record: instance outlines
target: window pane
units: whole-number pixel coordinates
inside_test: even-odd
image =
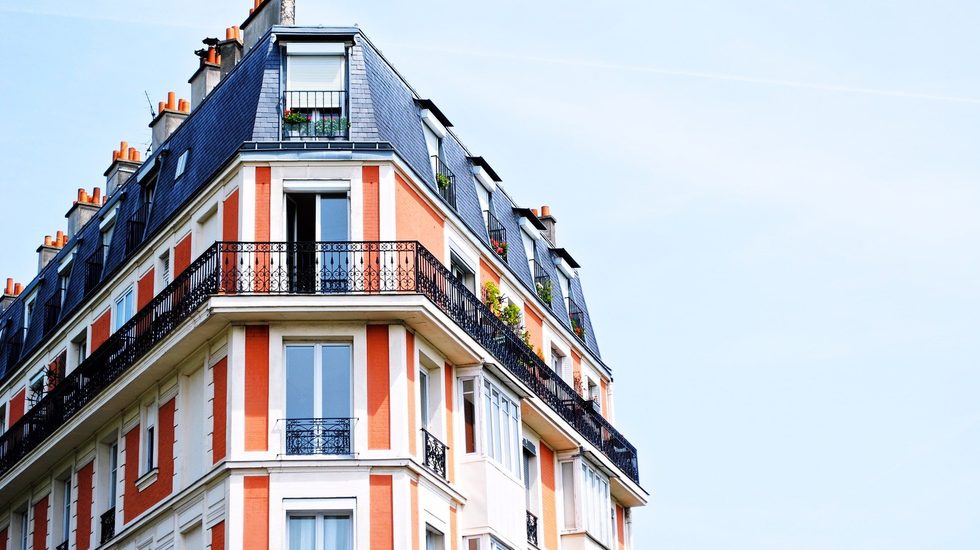
[[[351,416],[351,350],[349,345],[328,345],[322,347],[322,363],[323,367],[322,386],[322,418],[347,418]]]
[[[346,241],[349,239],[348,226],[348,201],[346,196],[338,195],[322,195],[320,205],[321,211],[320,215],[321,231],[320,239],[323,241]]]
[[[352,524],[350,516],[326,516],[324,519],[324,544],[323,548],[326,550],[350,550],[352,547]]]
[[[463,402],[465,441],[465,450],[468,454],[476,452],[475,445],[475,418],[476,414],[475,409],[474,384],[473,380],[467,380],[462,382],[463,396]]]
[[[316,550],[315,543],[316,517],[290,517],[288,522],[289,540],[289,550]]]
[[[428,389],[429,380],[426,371],[421,370],[419,374],[420,403],[421,417],[421,424],[423,428],[428,429],[429,420],[428,415],[429,404]]]
[[[575,529],[575,505],[574,468],[573,463],[569,462],[561,463],[563,502],[565,526],[566,529]]]
[[[286,415],[288,419],[315,418],[314,403],[314,346],[287,346],[286,351],[286,379],[287,391]]]

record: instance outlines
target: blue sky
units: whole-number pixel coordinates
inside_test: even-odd
[[[980,77],[979,4],[966,2],[713,2],[371,2],[298,0],[299,23],[359,24],[421,93],[435,100],[473,151],[488,158],[518,202],[552,205],[560,240],[580,262],[603,355],[616,372],[617,424],[640,447],[642,483],[653,492],[652,505],[634,515],[638,549],[873,549],[974,548],[980,546],[980,338],[980,185]],[[4,78],[0,82],[0,143],[5,210],[0,225],[7,244],[1,273],[26,281],[33,273],[40,239],[60,228],[76,188],[97,186],[119,140],[148,144],[146,90],[155,104],[172,88],[187,96],[199,41],[243,20],[249,2],[122,1],[35,2],[1,5]]]

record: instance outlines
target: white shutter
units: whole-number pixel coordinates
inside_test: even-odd
[[[345,68],[343,55],[290,55],[287,59],[287,92],[341,92],[345,90],[344,82]],[[286,108],[336,108],[341,106],[341,94],[320,94],[297,94],[289,94],[294,98]]]

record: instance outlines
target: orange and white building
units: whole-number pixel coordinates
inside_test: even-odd
[[[632,549],[631,508],[646,505],[635,448],[616,430],[612,372],[600,357],[573,256],[556,241],[556,220],[549,210],[515,205],[488,161],[464,148],[445,113],[411,88],[358,28],[296,26],[292,0],[268,0],[257,4],[242,26],[227,29],[223,40],[207,39],[186,101],[171,92],[150,124],[154,143],[147,159],[124,143],[112,156],[105,190],[81,191],[68,212],[68,229],[39,247],[39,273],[27,285],[9,283],[0,305],[0,550],[178,549],[401,550]]]

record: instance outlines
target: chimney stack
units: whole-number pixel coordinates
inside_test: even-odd
[[[166,102],[160,102],[160,111],[149,125],[152,133],[151,149],[155,152],[172,134],[187,117],[190,111],[190,103],[185,99],[177,100],[175,92],[170,91]]]
[[[226,28],[226,39],[216,44],[220,69],[220,79],[224,79],[234,68],[240,60],[243,54],[243,42],[241,29],[237,26]]]
[[[138,169],[141,164],[141,159],[139,151],[132,147],[129,147],[127,141],[121,141],[119,151],[113,151],[112,157],[113,162],[103,175],[107,177],[107,196],[111,195]]]
[[[221,60],[215,45],[219,43],[217,39],[204,39],[209,48],[195,52],[200,56],[200,64],[199,68],[188,81],[191,85],[191,101],[190,106],[192,110],[198,107],[220,81],[221,77]]]
[[[8,277],[6,281],[6,286],[3,294],[0,298],[0,312],[5,311],[16,298],[17,296],[15,284],[13,278]]]
[[[250,14],[242,26],[244,37],[244,52],[247,53],[274,25],[295,25],[295,0],[255,0],[255,6],[250,10]]]
[[[541,206],[541,214],[539,219],[547,228],[543,231],[544,235],[553,246],[557,246],[556,233],[556,219],[551,215],[550,206]]]
[[[42,271],[47,264],[51,261],[64,246],[67,241],[67,237],[60,229],[54,239],[49,235],[45,236],[43,244],[37,249],[38,255],[38,272]]]
[[[83,188],[78,188],[77,199],[68,211],[65,216],[68,220],[67,227],[67,238],[71,240],[78,232],[98,211],[102,203],[101,189],[97,186],[91,195]]]

